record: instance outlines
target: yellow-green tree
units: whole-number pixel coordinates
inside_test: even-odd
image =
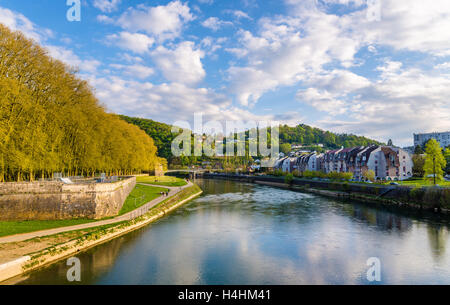
[[[425,154],[426,154],[424,167],[425,177],[426,178],[432,175],[434,184],[438,181],[442,180],[444,171],[443,170],[446,165],[446,161],[443,154],[442,155],[442,150],[439,143],[435,139],[431,139],[426,145]]]
[[[47,51],[33,41],[26,38],[19,32],[14,32],[0,24],[0,181],[8,181],[33,180],[37,178],[51,177],[54,172],[63,172],[69,175],[82,175],[89,176],[101,171],[110,174],[122,175],[152,171],[157,162],[164,163],[157,157],[154,142],[146,133],[135,126],[127,123],[114,114],[110,114],[100,105],[88,83],[78,77],[74,69],[50,57]]]
[[[376,176],[374,171],[372,170],[367,170],[363,171],[363,177],[367,180],[373,182],[375,181],[375,176]]]

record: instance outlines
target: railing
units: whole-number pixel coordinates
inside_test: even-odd
[[[135,219],[144,215],[154,206],[147,205],[149,204],[145,204],[139,208],[136,209],[129,213],[129,215],[128,219],[131,220]],[[135,198],[135,208],[137,205],[137,199],[139,199],[139,204],[143,201],[141,200],[145,200],[145,195],[144,195],[141,197]]]

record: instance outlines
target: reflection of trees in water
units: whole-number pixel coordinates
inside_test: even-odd
[[[352,211],[351,216],[359,220],[361,220],[370,224],[382,231],[404,233],[410,231],[413,225],[412,219],[395,214],[391,212],[379,210],[361,206],[351,205],[354,209],[346,209],[346,211]]]
[[[243,182],[239,182],[224,180],[204,179],[200,179],[195,181],[203,190],[205,195],[211,194],[234,193],[241,192],[245,193],[249,193],[253,192],[253,185],[248,184]]]
[[[428,238],[430,248],[433,258],[437,262],[439,262],[445,257],[446,247],[448,240],[448,229],[446,226],[438,224],[428,224],[427,228]]]
[[[107,272],[108,272],[115,263],[120,252],[125,251],[127,247],[132,247],[142,233],[145,228],[112,240],[104,244],[95,247],[83,253],[73,255],[73,257],[79,258],[81,262],[81,274],[82,282],[73,284],[80,284],[84,285],[93,284]],[[30,274],[28,278],[19,284],[30,285],[44,285],[48,284],[52,285],[56,284],[59,285],[72,284],[67,281],[67,272],[71,267],[66,265],[67,259],[64,259],[58,263]]]

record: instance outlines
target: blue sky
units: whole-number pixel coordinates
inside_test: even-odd
[[[302,123],[333,131],[363,135],[386,142],[391,137],[397,145],[412,145],[413,132],[450,131],[450,1],[434,0],[430,3],[422,0],[246,0],[224,1],[215,0],[161,1],[81,0],[81,22],[69,22],[66,17],[68,7],[65,0],[0,0],[0,22],[33,38],[48,49],[51,55],[79,69],[80,77],[87,79],[93,87],[99,100],[111,112],[148,118],[172,124],[179,120],[192,121],[195,113],[202,112],[207,120],[275,120],[292,125]]]

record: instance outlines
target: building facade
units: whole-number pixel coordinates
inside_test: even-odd
[[[291,157],[280,159],[276,164],[275,168],[286,172],[302,174],[306,171],[320,171],[328,174],[332,172],[344,173],[348,172],[353,173],[354,179],[360,181],[364,180],[364,173],[367,171],[374,171],[376,180],[404,180],[412,177],[412,170],[413,164],[411,156],[408,152],[398,147],[382,146],[374,146],[346,148],[329,151],[323,154],[312,153],[306,154],[296,157]]]
[[[418,146],[417,145],[421,146],[431,139],[434,139],[438,141],[443,148],[449,146],[450,146],[450,132],[444,132],[440,133],[430,133],[414,134],[414,147]]]

